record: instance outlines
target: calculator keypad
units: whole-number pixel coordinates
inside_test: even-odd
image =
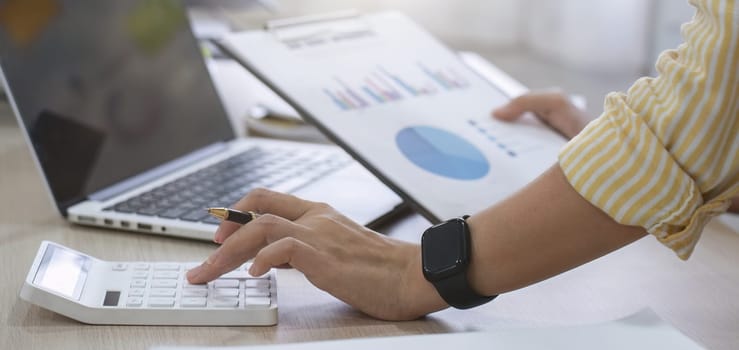
[[[151,264],[145,263],[114,263],[111,268],[115,271],[124,271],[131,270],[130,288],[127,290],[123,305],[130,308],[152,307],[161,308],[242,308],[246,309],[255,308],[268,308],[271,304],[271,280],[269,274],[259,277],[255,277],[248,274],[248,264],[224,275],[220,278],[207,284],[195,285],[188,283],[185,274],[188,269],[197,266],[197,264],[155,263]]]

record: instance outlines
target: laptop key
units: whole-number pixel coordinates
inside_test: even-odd
[[[209,216],[207,212],[204,209],[200,208],[191,211],[184,215],[179,217],[181,220],[197,222],[202,220]]]
[[[127,205],[123,204],[119,204],[114,206],[114,210],[118,212],[125,213],[132,213],[136,210],[135,209]]]
[[[173,219],[178,218],[192,210],[189,208],[171,208],[173,209],[168,209],[158,214],[159,217]]]
[[[201,222],[211,224],[213,224],[218,225],[222,221],[217,218],[212,216],[209,216],[203,220],[201,220]]]
[[[141,208],[136,211],[137,214],[148,216],[152,216],[165,209],[161,208],[149,206],[147,207]]]
[[[110,207],[115,211],[174,219],[212,224],[219,224],[219,220],[208,215],[203,208],[213,206],[231,206],[256,187],[267,187],[284,191],[288,191],[301,187],[325,174],[343,166],[344,160],[333,156],[292,151],[284,153],[268,152],[258,148],[252,148],[242,153],[158,187]]]

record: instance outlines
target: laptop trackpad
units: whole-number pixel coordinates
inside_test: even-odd
[[[390,213],[402,203],[402,199],[365,169],[358,164],[354,164],[338,171],[323,179],[297,190],[293,194],[301,198],[321,202],[326,202],[343,214],[357,222],[366,225]]]

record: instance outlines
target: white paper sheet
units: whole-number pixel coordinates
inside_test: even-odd
[[[510,98],[502,88],[493,85],[466,65],[455,52],[451,51],[406,17],[396,13],[382,13],[353,18],[288,26],[281,29],[235,33],[224,38],[224,46],[257,76],[267,83],[308,120],[319,126],[340,145],[362,162],[380,178],[407,197],[418,211],[432,222],[476,212],[510,195],[555,163],[558,150],[565,140],[531,116],[516,123],[494,121],[490,114],[493,109],[504,104]]]
[[[648,349],[693,350],[703,348],[662,320],[651,310],[645,310],[626,318],[600,324],[580,326],[547,328],[495,330],[482,332],[440,334],[356,339],[289,344],[231,347],[158,347],[154,350],[334,350],[344,349],[361,350],[393,349],[416,350],[451,350],[455,349],[474,350],[504,349],[511,350],[547,349],[554,350],[600,349],[598,350]]]

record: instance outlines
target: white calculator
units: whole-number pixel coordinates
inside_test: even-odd
[[[152,262],[113,262],[103,261],[52,242],[43,241],[39,249],[20,293],[21,298],[31,303],[82,322],[92,324],[163,325],[218,325],[225,326],[244,325],[259,326],[276,325],[278,316],[276,282],[274,269],[262,276],[257,277],[247,274],[248,265],[244,265],[212,282],[201,285],[188,284],[184,272],[200,263]]]

